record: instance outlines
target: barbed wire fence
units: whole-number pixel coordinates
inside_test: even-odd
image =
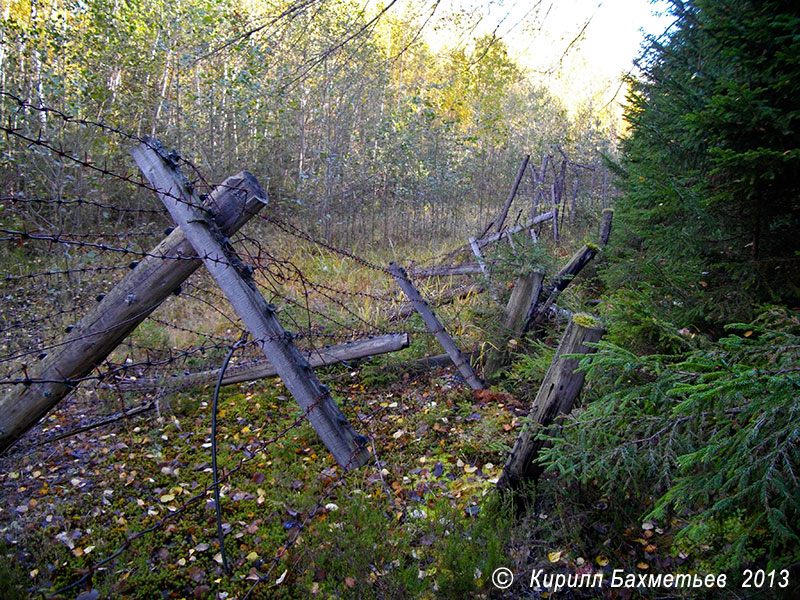
[[[99,122],[79,119],[50,107],[37,106],[2,91],[4,106],[13,108],[0,127],[5,136],[4,152],[14,176],[0,182],[0,242],[3,246],[0,279],[3,307],[0,317],[0,392],[5,396],[15,387],[54,382],[69,387],[56,422],[45,420],[29,431],[4,459],[10,463],[42,447],[156,409],[170,392],[166,383],[150,391],[131,393],[130,384],[143,380],[166,382],[172,377],[216,369],[245,331],[242,321],[203,268],[199,270],[154,311],[129,317],[139,325],[84,375],[65,374],[47,380],[36,377],[37,366],[51,355],[86,339],[70,335],[79,320],[143,260],[165,258],[153,250],[174,227],[153,186],[134,171],[126,150],[135,145],[153,142]],[[412,314],[389,319],[404,302],[386,267],[320,239],[269,212],[269,207],[229,239],[244,265],[227,263],[230,268],[244,268],[292,334],[293,340],[307,356],[334,344],[350,343],[405,331],[416,337],[433,338]],[[88,585],[100,569],[112,569],[133,542],[161,528],[201,504],[213,492],[210,480],[196,493],[150,525],[126,536],[112,553],[91,562],[72,582],[56,590],[41,590],[40,597],[59,597]],[[332,468],[326,485],[290,538],[277,549],[265,572],[259,572],[243,598],[250,597],[259,586],[275,585],[277,565],[338,488],[347,485],[348,470]],[[221,473],[220,482],[231,481],[269,447],[307,425],[314,403],[274,435],[231,451],[237,464]],[[294,254],[298,250],[317,252],[322,262],[365,273],[372,287],[352,289],[322,269],[306,272]],[[174,152],[168,158],[192,177],[188,185],[206,201],[219,186],[204,180],[198,168]],[[380,424],[382,407],[356,412],[356,430],[370,435]],[[59,121],[59,128],[47,135],[26,125],[26,114],[41,111]],[[251,340],[237,348],[237,366],[258,362],[260,340]],[[442,306],[446,329],[459,331],[462,307]],[[97,155],[71,147],[70,140],[89,138],[96,134],[103,139],[96,144]],[[329,388],[342,398],[371,393],[337,385],[334,377]],[[440,292],[438,279],[421,282],[429,299]],[[168,259],[176,263],[211,259],[191,253]],[[373,440],[371,461],[381,464]],[[45,176],[30,174],[28,160]]]

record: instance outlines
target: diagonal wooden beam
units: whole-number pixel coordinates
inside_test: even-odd
[[[225,237],[203,211],[199,199],[178,169],[165,159],[166,153],[155,140],[149,140],[132,149],[132,155],[146,178],[158,192],[159,196],[175,221],[181,228],[208,270],[270,362],[274,365],[286,387],[306,414],[312,426],[341,467],[347,470],[359,467],[369,459],[366,437],[356,434],[334,402],[327,388],[323,386],[306,360],[295,346],[289,333],[284,330],[275,315],[275,308],[268,304],[256,287],[248,269],[241,261]]]
[[[389,266],[389,271],[408,298],[412,303],[430,331],[437,339],[465,380],[475,390],[483,389],[483,383],[477,376],[474,371],[441,323],[438,320],[428,304],[422,297],[412,283],[403,268],[393,262]]]

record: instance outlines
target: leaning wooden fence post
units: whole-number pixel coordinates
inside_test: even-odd
[[[501,231],[511,205],[519,187],[530,159],[530,155],[526,155],[520,165],[513,184],[505,203],[499,214],[486,228],[481,236],[482,238],[493,227],[499,232]]]
[[[308,363],[295,346],[289,333],[284,330],[275,316],[275,308],[268,304],[256,287],[249,270],[243,265],[226,238],[202,211],[198,197],[189,187],[185,178],[172,164],[165,161],[163,149],[153,139],[132,149],[132,154],[144,175],[157,191],[163,203],[202,259],[206,268],[224,293],[270,362],[274,365],[286,387],[307,415],[310,422],[338,463],[345,469],[352,469],[362,465],[369,457],[365,437],[356,434],[333,401],[327,388],[322,385]]]
[[[52,409],[104,360],[141,322],[171,294],[177,292],[182,284],[202,263],[181,229],[176,228],[154,248],[91,310],[68,331],[68,335],[56,346],[48,350],[47,355],[30,371],[29,381],[15,386],[0,399],[0,452],[5,451]],[[236,232],[266,204],[266,197],[253,175],[243,172],[227,179],[211,193],[206,205],[219,229],[228,237]]]
[[[544,468],[536,462],[539,452],[548,444],[538,434],[537,430],[543,430],[547,436],[552,437],[557,426],[555,422],[559,416],[569,413],[584,383],[585,373],[578,369],[579,358],[566,358],[565,355],[594,353],[595,349],[587,346],[588,343],[599,342],[605,331],[596,319],[586,314],[575,314],[569,323],[550,366],[539,389],[528,416],[533,426],[527,425],[523,428],[505,464],[497,485],[499,489],[517,489],[526,481],[535,481],[541,474]]]
[[[555,302],[560,294],[601,249],[595,244],[587,243],[572,256],[570,260],[555,277],[551,291],[545,302],[539,307],[534,307],[525,326],[524,331],[540,326],[544,321],[550,308]],[[604,209],[602,216],[599,236],[602,247],[607,244],[610,234],[613,215],[613,209]]]
[[[590,262],[600,249],[595,244],[586,244],[573,255],[569,261],[553,279],[553,285],[549,295],[544,303],[540,306],[534,308],[524,328],[524,332],[539,326],[544,322],[547,315],[547,311],[555,302],[558,297],[574,279],[586,265]]]
[[[406,295],[413,304],[431,333],[433,333],[454,364],[471,387],[476,390],[483,389],[483,382],[479,379],[459,348],[455,344],[450,336],[438,320],[429,306],[413,285],[402,267],[393,262],[389,265],[388,270]]]

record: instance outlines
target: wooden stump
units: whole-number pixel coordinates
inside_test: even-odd
[[[572,318],[563,336],[550,367],[547,372],[528,415],[532,425],[527,425],[523,428],[507,461],[497,484],[497,488],[516,490],[526,481],[534,481],[542,474],[543,467],[536,462],[539,452],[546,447],[546,442],[537,434],[543,430],[549,437],[556,431],[558,415],[569,414],[583,385],[585,374],[581,371],[576,371],[579,361],[575,358],[564,358],[569,354],[589,354],[595,351],[586,343],[599,342],[605,331],[596,319],[586,314],[578,314]]]
[[[530,311],[536,304],[542,289],[542,281],[544,277],[544,271],[536,269],[527,274],[518,278],[508,302],[502,332],[489,352],[484,371],[484,377],[491,380],[507,361],[507,354],[506,349],[510,340],[521,336]]]

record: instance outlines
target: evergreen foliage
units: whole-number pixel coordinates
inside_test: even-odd
[[[643,78],[630,81],[629,137],[622,141],[622,159],[617,167],[624,191],[616,206],[615,231],[603,280],[610,291],[603,306],[609,334],[597,354],[585,358],[589,404],[567,422],[542,460],[570,481],[594,487],[629,510],[678,530],[671,549],[690,556],[690,568],[712,572],[750,564],[786,568],[800,561],[800,484],[798,480],[800,325],[800,255],[796,238],[800,225],[800,46],[800,13],[793,2],[674,0],[675,26],[667,38],[652,41],[641,62]]]
[[[553,441],[544,461],[584,483],[598,480],[605,493],[619,497],[631,494],[642,500],[649,517],[665,521],[676,514],[686,521],[676,539],[677,547],[702,556],[707,568],[723,570],[757,558],[784,566],[798,561],[797,550],[800,539],[800,482],[797,478],[798,396],[800,389],[800,318],[781,309],[769,307],[751,325],[737,324],[728,327],[729,334],[711,348],[640,357],[610,342],[600,342],[600,351],[583,359],[589,382],[603,397],[589,404]]]
[[[677,27],[666,41],[654,40],[640,63],[644,78],[633,81],[627,118],[631,135],[623,141],[624,194],[617,208],[617,244],[622,246],[620,262],[609,272],[609,283],[615,287],[634,287],[656,302],[661,316],[682,326],[718,326],[728,321],[753,318],[752,307],[762,302],[796,303],[800,295],[800,260],[796,235],[800,222],[800,114],[796,100],[800,92],[800,16],[795,3],[780,1],[765,2],[693,0],[673,3]]]

